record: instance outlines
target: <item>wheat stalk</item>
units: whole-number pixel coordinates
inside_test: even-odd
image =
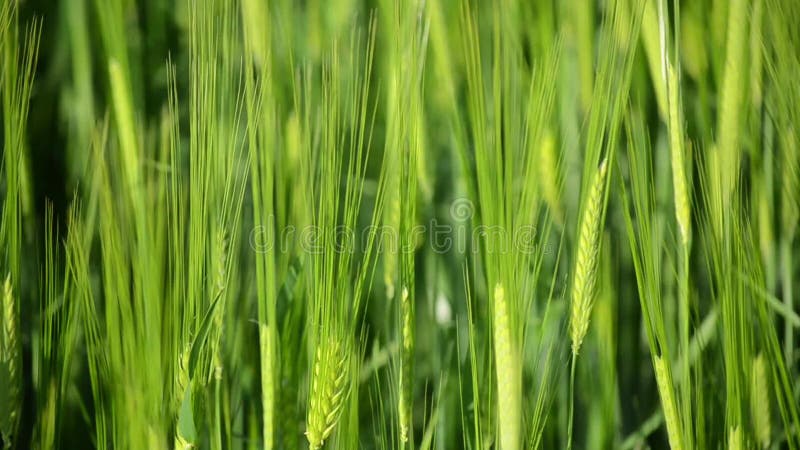
[[[274,445],[274,422],[275,384],[274,355],[275,351],[274,347],[275,339],[271,327],[265,324],[261,324],[259,330],[260,356],[261,363],[263,419],[263,441],[265,450],[271,450]]]
[[[121,154],[124,162],[123,166],[128,191],[134,206],[138,206],[135,196],[140,190],[139,145],[137,139],[136,126],[134,118],[133,105],[130,95],[130,84],[125,74],[125,68],[115,59],[111,59],[108,65],[109,77],[111,88],[112,100],[118,132]]]
[[[763,354],[759,354],[757,357],[753,358],[752,365],[750,397],[751,410],[756,440],[763,448],[769,447],[771,436],[770,411],[769,402],[769,389],[765,361]]]
[[[228,249],[228,240],[226,231],[224,227],[219,226],[216,233],[215,245],[214,272],[214,284],[218,294],[224,291],[227,283],[227,271]],[[217,319],[221,319],[221,314],[214,318]]]
[[[781,211],[781,227],[786,230],[785,236],[793,236],[800,220],[800,152],[794,128],[790,126],[782,133],[781,158],[780,162],[781,194],[780,213]]]
[[[700,80],[705,77],[708,66],[708,56],[706,51],[705,40],[703,25],[697,13],[690,12],[681,16],[680,43],[681,65],[688,75],[695,80]]]
[[[669,124],[671,155],[671,161],[673,178],[674,198],[676,216],[683,244],[687,246],[691,238],[691,207],[685,168],[685,149],[683,127],[680,100],[680,87],[676,72],[672,64],[667,61],[667,79],[669,103]]]
[[[719,137],[717,144],[722,157],[720,170],[721,174],[723,200],[726,200],[731,193],[738,178],[740,151],[741,123],[741,110],[744,94],[744,71],[742,61],[745,54],[745,44],[747,17],[747,0],[731,0],[729,7],[724,73],[720,98],[717,132]]]
[[[174,410],[179,411],[188,387],[191,381],[189,373],[189,363],[191,352],[191,344],[186,344],[179,355],[174,380],[175,389],[174,394]],[[174,448],[186,450],[193,448],[193,444],[181,433],[180,426],[176,426],[174,438]]]
[[[570,324],[570,333],[573,355],[577,355],[587,332],[594,299],[599,250],[603,203],[605,189],[607,169],[607,160],[604,159],[597,171],[591,185],[588,199],[583,214],[581,222],[576,265],[572,288],[572,298]]]
[[[509,321],[508,304],[502,283],[496,283],[494,290],[494,321],[493,325],[495,362],[498,390],[498,415],[500,450],[515,450],[519,449],[520,433],[520,422],[521,396],[520,376],[518,366],[518,356],[515,351]]]
[[[275,404],[280,412],[276,418],[278,422],[277,432],[282,446],[288,450],[294,450],[299,448],[296,431],[298,426],[297,384],[294,382],[297,371],[294,365],[294,360],[290,357],[281,360],[280,369],[280,388],[275,392],[276,398]],[[284,347],[288,341],[281,339],[281,347]]]
[[[728,444],[728,450],[742,450],[743,446],[741,428],[738,426],[732,427],[729,433]]]
[[[186,344],[178,357],[178,362],[175,373],[174,386],[175,384],[174,401],[176,408],[180,403],[186,388],[190,382],[189,375],[189,362],[191,351],[191,344]]]
[[[388,239],[380,244],[383,248],[384,278],[387,299],[393,299],[395,295],[395,284],[397,276],[398,242],[398,231],[400,228],[401,207],[399,177],[390,175],[387,182],[387,194],[386,207],[384,210],[384,226],[387,227],[389,234]]]
[[[311,450],[319,449],[330,435],[338,422],[347,394],[348,368],[346,351],[339,340],[335,338],[326,343],[320,343],[317,347],[312,377],[306,436]]]
[[[409,428],[411,420],[413,385],[413,351],[414,345],[413,314],[411,302],[407,288],[403,287],[401,298],[402,326],[402,350],[399,389],[400,394],[399,399],[398,411],[400,426],[400,435],[402,443],[408,441]]]
[[[554,219],[559,224],[563,223],[563,213],[560,202],[559,185],[559,169],[558,158],[555,139],[551,130],[547,129],[545,133],[539,149],[539,157],[540,161],[538,166],[539,172],[539,178],[541,186],[543,198],[547,204]]]
[[[764,36],[762,32],[763,26],[764,0],[754,0],[752,5],[750,39],[750,74],[749,74],[751,94],[751,102],[754,110],[758,111],[761,107],[763,96],[762,87],[763,53],[762,49]]]
[[[190,450],[194,448],[194,445],[187,440],[187,439],[182,436],[180,432],[176,432],[174,444],[173,448],[177,450]]]
[[[657,6],[656,0],[647,0],[642,11],[642,20],[641,33],[650,73],[653,80],[657,80],[662,79],[663,72],[661,63],[662,57],[660,42],[660,31]],[[654,92],[659,114],[662,118],[666,118],[668,114],[668,96],[665,87],[663,83],[653,82],[653,88]]]
[[[673,385],[665,362],[660,356],[656,356],[654,360],[654,368],[658,389],[661,397],[670,448],[673,450],[683,450],[684,448],[681,429]]]

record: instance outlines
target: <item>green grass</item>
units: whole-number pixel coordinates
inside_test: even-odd
[[[347,0],[28,0],[0,4],[0,119],[2,123],[0,250],[0,449],[500,449],[800,449],[800,372],[797,251],[800,206],[800,4],[793,0],[607,0],[603,1]]]

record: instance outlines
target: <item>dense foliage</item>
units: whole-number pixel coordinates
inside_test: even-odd
[[[9,449],[458,449],[800,449],[800,372],[797,243],[800,195],[800,3],[796,0],[175,0],[3,0],[0,6],[0,110],[2,141],[0,256],[0,444]]]

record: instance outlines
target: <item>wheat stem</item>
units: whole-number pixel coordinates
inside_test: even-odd
[[[743,446],[741,428],[738,426],[731,428],[729,435],[728,444],[728,450],[742,450]]]
[[[718,148],[721,153],[721,176],[723,200],[727,200],[733,189],[738,176],[739,166],[739,156],[741,129],[741,110],[745,87],[743,81],[744,71],[742,61],[745,54],[745,45],[747,14],[747,0],[731,0],[729,8],[724,76],[720,98],[718,125],[716,131],[718,135]]]
[[[659,33],[660,30],[656,0],[646,0],[643,10],[641,32],[649,69],[653,84],[658,111],[661,118],[666,118],[668,114],[668,105],[667,93],[664,84],[657,81],[663,78],[663,72],[661,62],[660,36]]]
[[[494,318],[493,329],[495,362],[498,390],[498,417],[500,450],[518,450],[520,441],[521,412],[521,401],[520,368],[518,364],[518,358],[511,331],[509,320],[509,308],[502,283],[496,283],[494,290]]]
[[[573,352],[571,357],[569,387],[569,401],[568,408],[569,406],[568,419],[568,428],[567,432],[568,440],[566,448],[568,450],[572,449],[574,418],[574,397],[575,373],[577,354]]]
[[[763,448],[767,448],[770,443],[771,437],[769,384],[766,369],[766,362],[762,353],[752,360],[751,387],[750,393],[751,399],[751,411],[756,439],[759,445]]]
[[[684,450],[681,423],[679,419],[677,405],[671,376],[665,362],[660,356],[656,356],[653,363],[658,388],[661,399],[670,447],[673,450]]]
[[[271,327],[265,324],[261,324],[259,330],[259,339],[260,349],[262,401],[263,409],[263,441],[265,450],[271,450],[274,445],[274,429],[275,411],[274,407],[275,401],[275,371],[274,356],[275,338]]]
[[[539,179],[541,184],[542,194],[553,218],[559,224],[563,224],[563,219],[564,215],[560,204],[559,181],[559,164],[558,155],[555,138],[551,130],[547,129],[544,134],[539,150]]]
[[[130,88],[121,64],[116,60],[111,60],[108,67],[114,110],[120,143],[120,148],[123,159],[128,192],[132,195],[140,191],[139,186],[139,149],[136,137],[137,136],[130,95]],[[134,206],[138,206],[135,198],[131,198]]]
[[[174,395],[174,410],[179,412],[181,407],[189,385],[191,381],[189,373],[189,363],[191,351],[191,344],[186,344],[178,357],[174,381],[175,388]],[[186,450],[193,448],[193,444],[181,432],[180,423],[175,428],[174,443],[174,448]],[[180,412],[178,413],[178,421],[180,422]]]
[[[676,218],[678,224],[683,245],[688,247],[691,237],[691,207],[686,174],[685,159],[685,149],[680,97],[680,87],[675,68],[667,62],[667,78],[669,102],[669,124],[671,155],[671,160],[673,179],[674,199]]]

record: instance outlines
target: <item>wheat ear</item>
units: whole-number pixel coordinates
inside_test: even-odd
[[[20,391],[21,380],[19,367],[20,357],[17,336],[17,320],[15,304],[12,288],[10,275],[8,275],[4,284],[2,303],[2,346],[0,346],[0,380],[2,384],[0,388],[0,432],[6,445],[10,446],[16,431],[21,404]]]
[[[333,339],[326,343],[322,341],[317,347],[312,375],[310,404],[308,414],[306,436],[311,450],[319,449],[330,435],[338,422],[347,394],[348,369],[347,356],[344,348],[338,339]]]
[[[765,359],[761,353],[753,359],[752,365],[750,399],[755,436],[758,443],[762,448],[766,448],[770,445],[771,433],[769,395],[769,390]]]
[[[493,326],[495,362],[498,390],[498,415],[500,450],[515,450],[519,449],[520,433],[520,423],[521,397],[520,375],[518,365],[518,356],[515,351],[509,321],[508,304],[502,283],[497,283],[494,289],[494,321]]]
[[[402,347],[400,378],[399,387],[399,398],[398,411],[400,426],[400,435],[402,443],[408,441],[409,428],[411,420],[413,385],[413,351],[414,345],[413,314],[410,296],[407,288],[403,287],[401,298],[402,328],[403,349]]]
[[[572,298],[570,324],[570,335],[572,343],[572,351],[574,355],[578,354],[584,338],[587,332],[594,299],[600,241],[601,223],[607,171],[607,160],[603,160],[592,182],[588,199],[585,205],[581,222],[576,265],[572,288]]]
[[[657,356],[654,360],[654,369],[658,388],[662,403],[667,430],[669,443],[672,450],[684,450],[681,428],[672,381],[665,363],[661,357]]]

